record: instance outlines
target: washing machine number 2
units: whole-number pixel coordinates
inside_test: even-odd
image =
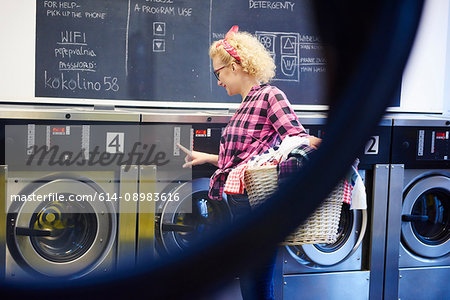
[[[369,154],[374,155],[378,154],[379,146],[379,136],[371,136],[369,140],[365,147],[365,151],[364,154]]]

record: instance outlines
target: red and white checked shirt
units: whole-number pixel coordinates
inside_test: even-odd
[[[344,181],[343,194],[343,202],[349,204],[350,206],[351,202],[353,186],[346,180]]]
[[[230,172],[228,175],[227,179],[224,186],[224,192],[227,194],[243,194],[244,192],[245,183],[244,180],[244,176],[245,172],[248,168],[247,164],[241,164]]]
[[[265,84],[258,86],[254,86],[243,101],[238,109],[225,128],[222,134],[220,144],[218,164],[218,168],[211,178],[210,182],[209,197],[220,201],[228,173],[239,165],[243,164],[250,160],[253,156],[257,155],[279,144],[282,139],[287,136],[309,136],[300,123],[284,93],[276,87]]]

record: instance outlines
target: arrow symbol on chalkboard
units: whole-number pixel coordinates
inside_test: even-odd
[[[153,22],[153,34],[159,36],[164,36],[165,34],[166,28],[166,24],[163,22]]]
[[[153,40],[153,52],[165,52],[165,40],[163,39],[157,39]]]

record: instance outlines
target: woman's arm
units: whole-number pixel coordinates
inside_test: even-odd
[[[216,166],[218,166],[218,155],[201,152],[195,151],[191,151],[183,146],[179,144],[176,145],[182,150],[182,151],[186,153],[185,162],[182,167],[185,168],[203,164],[208,163],[210,163]]]
[[[318,138],[314,136],[311,136],[307,137],[310,143],[310,147],[315,148],[313,149],[318,149],[319,145],[320,146],[322,139]]]

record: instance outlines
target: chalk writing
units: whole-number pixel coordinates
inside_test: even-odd
[[[71,58],[73,57],[71,56],[84,56],[95,57],[97,56],[94,50],[89,48],[87,48],[84,46],[80,46],[73,48],[59,47],[54,49],[54,51],[55,57],[66,58],[66,57]]]
[[[294,11],[295,2],[285,1],[261,1],[249,0],[249,8],[252,9],[259,9],[280,10],[285,10]]]
[[[64,72],[60,72],[55,76],[50,75],[47,71],[44,71],[44,87],[47,89],[65,91],[75,91],[80,90],[89,91],[87,90],[96,91],[112,91],[117,92],[120,88],[118,82],[118,78],[110,76],[104,76],[102,81],[96,80],[91,80],[86,77],[82,74],[77,71],[75,75],[71,75]]]
[[[190,7],[182,7],[168,6],[170,5],[164,6],[141,5],[137,2],[134,6],[134,12],[137,13],[141,13],[155,15],[167,15],[187,17],[191,17],[194,10]],[[173,1],[146,1],[149,2],[155,2],[169,4],[173,3]]]
[[[229,1],[209,0],[58,0],[36,0],[36,44],[35,97],[46,97],[183,102],[224,102],[229,100],[210,73],[212,66],[208,54],[208,48],[214,40],[223,39],[231,25],[238,24],[242,30],[256,35],[275,61],[276,67],[274,80],[287,94],[302,95],[294,99],[294,104],[321,103],[323,89],[319,84],[327,67],[327,62],[322,51],[324,47],[312,20],[314,15],[310,9],[312,0],[233,0]],[[258,32],[258,26],[265,30]]]

